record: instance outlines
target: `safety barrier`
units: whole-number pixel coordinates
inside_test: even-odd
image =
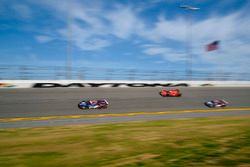
[[[116,80],[112,81],[102,80],[0,80],[0,88],[73,88],[94,87],[96,88],[101,87],[135,87],[210,87],[208,86],[217,87],[250,87],[250,81],[130,81]]]

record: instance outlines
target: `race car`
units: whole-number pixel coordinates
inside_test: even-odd
[[[108,102],[106,99],[103,99],[99,100],[87,100],[81,101],[78,103],[78,107],[81,109],[106,109],[109,103]]]
[[[207,107],[213,108],[218,107],[226,107],[227,104],[229,104],[227,101],[219,99],[215,99],[217,100],[211,100],[204,103]]]
[[[179,97],[183,94],[181,94],[179,89],[174,89],[172,90],[162,90],[158,93],[163,97],[168,97],[166,96],[175,97]]]

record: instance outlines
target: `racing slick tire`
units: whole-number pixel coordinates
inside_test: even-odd
[[[84,102],[86,101],[82,101],[78,103],[78,108],[84,110],[89,109],[89,108],[85,106],[86,107],[82,107],[80,104],[83,102]]]
[[[101,106],[97,109],[107,109],[107,106]]]

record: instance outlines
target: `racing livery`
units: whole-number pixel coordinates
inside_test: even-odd
[[[108,102],[106,99],[103,99],[99,100],[88,100],[80,101],[78,105],[79,108],[82,109],[106,109],[109,103]]]
[[[224,100],[217,99],[215,100],[211,100],[204,103],[207,107],[213,108],[218,107],[227,107],[225,106],[229,103],[228,102]]]
[[[179,89],[174,89],[172,90],[162,90],[158,93],[163,97],[168,97],[166,96],[175,97],[179,97],[183,94],[181,94]]]

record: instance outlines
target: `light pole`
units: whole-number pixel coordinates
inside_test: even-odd
[[[192,51],[192,19],[191,15],[192,16],[190,12],[199,10],[200,8],[195,7],[187,5],[182,5],[179,7],[187,11],[187,23],[186,40],[186,51],[187,55],[186,62],[186,70],[187,78],[190,80],[192,80],[192,56],[193,58]],[[190,27],[190,31],[189,29]]]
[[[71,80],[72,78],[72,48],[73,50],[72,41],[73,39],[72,38],[73,34],[72,29],[72,15],[71,4],[69,4],[68,11],[68,23],[67,21],[68,27],[67,39],[66,54],[66,63],[65,65],[66,69],[65,67],[66,73],[66,78],[67,80]]]

